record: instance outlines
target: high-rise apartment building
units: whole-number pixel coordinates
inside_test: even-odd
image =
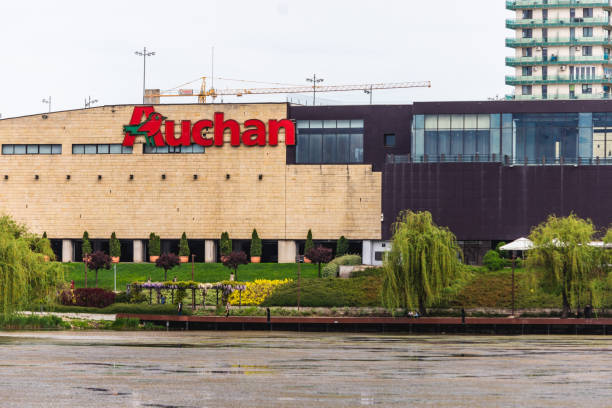
[[[506,58],[506,65],[515,68],[515,74],[506,78],[506,84],[514,87],[514,94],[507,98],[520,100],[531,99],[595,99],[610,98],[612,83],[612,63],[609,59],[612,47],[610,13],[612,9],[609,0],[512,0],[506,2],[506,8],[516,12],[516,18],[506,20],[506,27],[515,31],[515,36],[506,40],[506,45],[515,50],[515,56]]]

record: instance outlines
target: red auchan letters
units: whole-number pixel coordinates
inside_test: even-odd
[[[188,146],[194,143],[204,146],[224,146],[224,134],[228,129],[231,135],[230,142],[232,146],[264,146],[268,145],[273,146],[278,145],[278,133],[283,128],[285,132],[285,145],[295,145],[295,125],[291,120],[287,119],[276,120],[272,119],[268,121],[268,129],[263,121],[256,119],[245,120],[245,129],[241,134],[239,122],[232,120],[225,120],[223,113],[215,112],[213,120],[200,120],[194,123],[189,120],[182,120],[180,124],[180,135],[175,135],[175,120],[169,120],[161,114],[155,111],[152,106],[139,106],[134,109],[129,125],[123,127],[125,135],[122,146],[133,146],[136,136],[145,136],[146,143],[153,146]],[[213,129],[212,137],[206,134],[207,129]]]

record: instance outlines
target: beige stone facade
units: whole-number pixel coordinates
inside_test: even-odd
[[[135,144],[133,154],[72,154],[72,144],[123,143],[123,125],[129,124],[134,105],[124,106],[109,106],[0,120],[0,140],[2,144],[62,144],[62,155],[0,155],[0,213],[9,214],[38,233],[46,232],[50,238],[78,239],[86,229],[92,238],[108,238],[113,230],[122,239],[144,239],[153,231],[165,239],[178,239],[183,231],[192,239],[217,239],[222,231],[228,231],[232,239],[250,239],[252,229],[256,228],[263,239],[291,240],[304,239],[310,227],[316,239],[336,239],[343,234],[349,239],[381,239],[381,173],[372,171],[371,165],[287,165],[284,134],[279,135],[279,146],[252,147],[240,146],[207,147],[205,154],[143,154],[142,144]],[[180,134],[180,120],[213,119],[214,112],[223,112],[226,119],[235,119],[242,125],[246,119],[283,119],[287,117],[287,105],[282,103],[267,104],[177,105],[158,105],[154,109],[176,122],[176,135]]]

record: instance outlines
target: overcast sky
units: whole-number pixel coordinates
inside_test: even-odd
[[[510,93],[511,89],[504,84],[504,57],[512,52],[504,46],[504,39],[513,33],[505,28],[505,18],[511,17],[503,0],[367,0],[227,0],[173,1],[141,0],[67,1],[3,0],[0,4],[2,52],[0,113],[3,118],[46,111],[49,107],[40,101],[51,96],[53,110],[83,108],[85,97],[90,96],[105,105],[140,103],[142,96],[142,59],[133,54],[145,46],[157,54],[147,60],[147,88],[169,89],[211,72],[211,46],[215,48],[214,74],[219,77],[303,85],[306,77],[316,73],[327,85],[432,80],[432,89],[405,89],[374,92],[374,103],[409,103],[413,101],[480,100]],[[370,100],[363,92],[322,93],[322,102],[366,104]],[[216,80],[216,88],[254,87],[269,86]],[[243,98],[225,97],[224,102],[269,100],[258,95]],[[193,98],[175,98],[167,102],[193,102]],[[286,100],[286,95],[278,95],[275,100]],[[198,81],[190,87],[200,88]]]

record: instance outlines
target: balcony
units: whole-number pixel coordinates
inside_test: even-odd
[[[549,0],[546,2],[543,0],[510,0],[506,2],[506,9],[510,10],[525,9],[529,9],[548,8],[546,9],[559,8],[581,7],[594,8],[602,7],[605,9],[610,9],[611,7],[609,0],[585,0],[581,1],[573,0]]]
[[[545,59],[538,57],[506,57],[506,66],[522,66],[545,65],[568,65],[591,64],[610,64],[609,55],[606,54],[602,56],[588,56],[566,57],[559,58],[557,57],[549,57]]]
[[[539,19],[506,19],[506,27],[510,29],[532,28],[547,27],[567,27],[588,26],[592,27],[597,26],[603,26],[612,29],[609,18],[585,18],[573,17],[575,18],[557,19],[549,19],[545,20]]]
[[[548,100],[593,100],[612,99],[609,93],[595,93],[591,94],[583,94],[567,95],[569,94],[553,95],[549,94],[545,99],[541,96],[531,95],[506,95],[505,99],[507,100],[526,101],[531,100],[535,101]]]
[[[582,37],[578,38],[562,37],[550,37],[546,38],[506,38],[506,46],[511,48],[520,47],[551,46],[561,46],[584,45],[608,45],[612,46],[612,39],[609,37]]]
[[[545,78],[541,76],[506,76],[505,81],[507,85],[528,85],[551,84],[578,84],[582,83],[597,84],[605,83],[608,84],[612,84],[612,77],[607,76],[605,77],[600,76],[583,78],[570,78],[569,76],[553,75],[547,75]]]

